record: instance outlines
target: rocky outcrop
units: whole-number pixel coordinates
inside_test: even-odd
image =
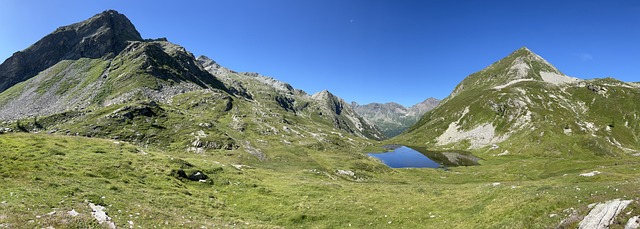
[[[586,217],[580,222],[579,227],[581,229],[604,229],[609,228],[609,226],[613,224],[615,219],[619,213],[627,207],[633,200],[626,200],[614,199],[604,203],[600,203],[596,204]]]
[[[589,83],[589,84],[586,85],[586,88],[595,93],[603,95],[606,94],[607,90],[607,88],[602,86]]]
[[[349,104],[348,104],[342,99],[334,95],[328,91],[324,90],[311,96],[319,105],[319,114],[330,119],[336,128],[347,131],[354,134],[371,139],[380,140],[384,138],[384,136],[374,124],[369,122],[368,120],[358,115]]]
[[[131,22],[124,15],[112,10],[108,10],[82,22],[58,28],[52,33],[46,36],[26,49],[15,53],[0,65],[0,92],[18,83],[34,76],[41,71],[46,69],[63,60],[76,60],[83,57],[90,58],[98,58],[106,56],[114,56],[127,47],[129,41],[141,41],[142,38]]]
[[[182,179],[186,179],[192,181],[207,182],[205,181],[209,178],[207,175],[200,171],[194,171],[187,175],[187,171],[186,173],[183,169],[177,169],[179,170],[174,170],[171,175],[177,178]]]

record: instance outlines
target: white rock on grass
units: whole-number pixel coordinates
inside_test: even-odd
[[[626,224],[624,228],[625,229],[636,229],[640,228],[640,216],[635,216],[631,218],[630,218]]]
[[[564,75],[552,72],[550,72],[540,71],[540,75],[543,80],[544,81],[553,84],[558,85],[570,83],[578,82],[581,81],[577,78],[571,77]]]
[[[230,165],[238,170],[242,170],[243,167],[247,167],[249,166],[238,164],[232,164]]]
[[[521,79],[526,77],[530,69],[530,67],[523,57],[518,57],[517,59],[513,61],[508,73],[515,76],[517,79]]]
[[[506,150],[505,151],[496,155],[497,156],[504,156],[509,154],[509,152],[510,151]]]
[[[353,171],[347,170],[337,170],[337,174],[339,175],[343,175],[352,176],[352,177],[356,175],[355,174]]]
[[[73,210],[67,212],[67,214],[73,217],[80,215],[75,209],[71,209]]]
[[[516,79],[518,80],[514,80],[509,82],[505,84],[494,87],[495,90],[500,90],[504,88],[520,82],[529,81],[536,81],[533,79]]]
[[[461,130],[461,126],[458,126],[458,121],[452,122],[442,135],[437,138],[437,145],[445,145],[453,143],[460,142],[464,140],[468,140],[471,144],[470,148],[474,149],[482,147],[491,144],[499,143],[506,139],[509,136],[496,136],[495,128],[492,123],[487,123],[477,126],[473,129],[467,131]]]
[[[618,214],[628,205],[633,201],[631,200],[625,200],[615,199],[602,203],[598,203],[580,223],[579,225],[579,229],[604,229],[609,228],[609,225],[611,225]]]
[[[632,216],[627,222],[624,228],[625,229],[636,229],[640,228],[640,216]],[[627,214],[629,214],[628,212]]]
[[[578,176],[588,177],[592,177],[596,175],[601,174],[601,172],[597,171],[593,171],[588,173],[583,173]]]
[[[105,207],[91,203],[89,203],[89,206],[92,210],[92,214],[93,216],[98,222],[100,224],[106,223],[108,227],[114,229],[116,228],[115,224],[111,221],[111,219],[104,210],[106,208]]]

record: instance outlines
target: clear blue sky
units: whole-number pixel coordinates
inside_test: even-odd
[[[24,49],[58,27],[83,20],[107,9],[114,9],[128,16],[144,38],[166,37],[172,42],[183,46],[196,55],[206,55],[233,70],[258,72],[289,83],[293,86],[311,93],[326,89],[347,100],[361,103],[394,101],[404,105],[412,105],[430,97],[445,98],[459,82],[471,73],[478,71],[521,47],[526,46],[549,61],[566,74],[581,78],[598,78],[610,76],[626,81],[640,81],[640,1],[592,1],[588,0],[538,1],[508,1],[346,0],[225,0],[191,1],[58,0],[54,1],[3,0],[0,10],[0,59],[5,59],[14,52]]]

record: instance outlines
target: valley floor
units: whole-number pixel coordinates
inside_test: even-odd
[[[475,152],[483,160],[479,166],[438,169],[389,169],[365,155],[368,148],[353,152],[315,151],[299,148],[278,148],[266,153],[271,157],[264,163],[241,151],[213,151],[200,154],[147,149],[113,140],[40,134],[0,134],[0,177],[2,185],[0,192],[0,228],[69,227],[83,228],[102,227],[92,218],[88,202],[104,206],[109,217],[117,227],[168,228],[217,228],[221,227],[262,228],[443,228],[554,228],[571,214],[576,215],[563,226],[576,227],[580,217],[588,214],[589,204],[619,198],[633,201],[619,217],[613,227],[622,228],[627,219],[640,214],[640,180],[640,157],[548,158],[528,158],[515,155],[493,156],[489,153]],[[190,173],[201,172],[209,176],[204,182],[192,181],[176,174],[181,170]],[[601,172],[594,176],[579,176],[593,171]],[[73,210],[80,214],[74,217],[68,213]]]

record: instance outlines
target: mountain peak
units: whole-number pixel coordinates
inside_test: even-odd
[[[0,65],[0,92],[1,92],[21,81],[31,78],[41,71],[46,69],[62,60],[75,60],[81,58],[92,58],[92,59],[116,55],[127,47],[129,41],[140,41],[143,39],[128,18],[114,10],[107,10],[81,22],[61,27],[24,50],[15,53]]]
[[[515,66],[521,64],[526,61],[531,68],[531,62],[538,64],[542,68],[547,71],[556,73],[560,73],[555,67],[543,58],[526,47],[521,47],[521,48],[513,52],[508,56],[503,59],[504,60],[511,60],[512,67],[516,68],[520,68],[523,66]]]
[[[533,53],[530,49],[525,46],[524,46],[520,48],[516,51],[522,51],[526,52]]]
[[[502,59],[494,63],[480,71],[470,75],[459,84],[450,96],[457,96],[460,92],[468,90],[500,89],[525,81],[538,81],[545,82],[557,85],[567,83],[574,82],[579,79],[566,76],[543,58],[530,50],[526,47],[521,47]]]
[[[335,95],[331,94],[328,90],[323,90],[321,91],[316,93],[312,95],[312,98],[317,99],[323,99],[328,97],[332,97]]]
[[[208,68],[212,68],[216,69],[221,67],[217,62],[207,56],[203,55],[201,55],[197,57],[197,60],[203,67]]]
[[[87,38],[95,39],[101,36],[111,36],[111,41],[113,42],[113,46],[111,51],[115,54],[127,46],[127,41],[139,41],[143,39],[135,27],[127,17],[114,10],[106,10],[84,21],[67,26],[62,27],[57,30],[74,30],[78,36],[85,35],[80,42],[87,42]],[[88,44],[90,45],[96,45],[95,44]]]
[[[97,15],[119,15],[123,16],[125,15],[121,14],[117,11],[112,9],[107,9],[109,10],[106,10],[99,14]]]
[[[127,20],[128,22],[128,18],[124,15],[115,10],[109,9],[95,15],[87,20],[79,23],[87,22],[93,20],[106,19],[123,20]]]

